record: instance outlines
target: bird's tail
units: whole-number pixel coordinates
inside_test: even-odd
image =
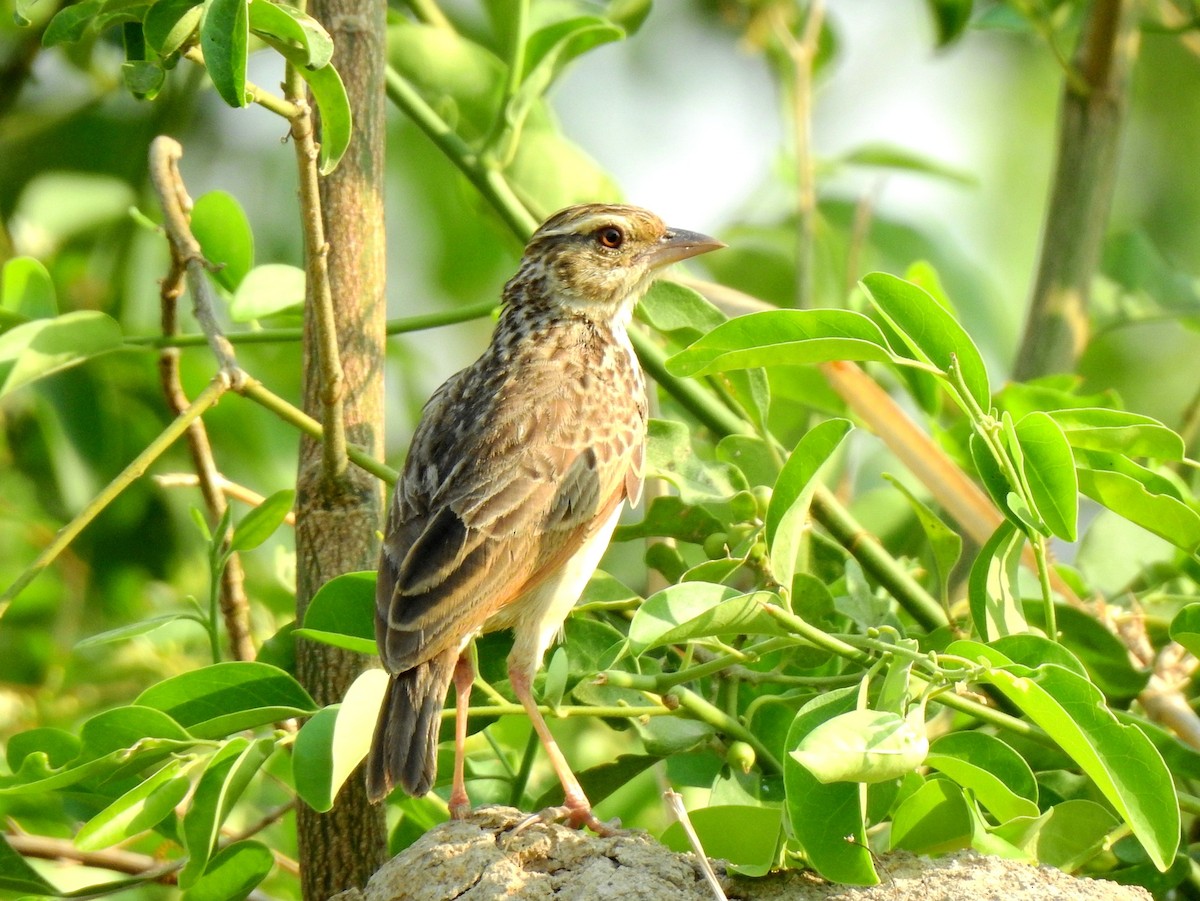
[[[430,790],[436,776],[436,753],[445,697],[453,675],[457,654],[449,652],[391,677],[379,714],[367,765],[367,791],[371,802],[381,801],[398,783],[410,796],[422,796]]]

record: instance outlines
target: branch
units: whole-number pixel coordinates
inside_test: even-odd
[[[1095,0],[1089,6],[1071,71],[1078,73],[1078,79],[1067,78],[1064,83],[1056,165],[1044,227],[1039,262],[1024,333],[1014,369],[1015,378],[1025,380],[1053,372],[1072,371],[1088,340],[1090,287],[1099,261],[1114,189],[1120,136],[1127,103],[1129,73],[1137,56],[1139,44],[1138,0]]]
[[[812,148],[812,112],[814,67],[824,18],[824,0],[811,0],[805,18],[801,37],[797,41],[785,17],[782,3],[772,7],[774,30],[791,63],[793,147],[796,182],[796,240],[797,244],[795,306],[802,309],[812,306],[814,280],[813,271],[816,212],[815,178]]]
[[[177,163],[182,156],[182,146],[172,138],[160,135],[151,142],[149,174],[164,215],[163,226],[170,244],[174,263],[184,269],[193,300],[195,316],[227,382],[232,386],[237,386],[245,375],[237,365],[232,346],[221,332],[215,316],[215,295],[206,273],[206,264],[201,247],[191,231],[188,216],[193,205],[180,176]]]
[[[251,660],[256,655],[249,628],[249,606],[244,590],[244,573],[238,552],[230,553],[221,572],[220,605],[228,636],[232,655],[236,660]],[[219,522],[228,506],[205,427],[202,419],[195,419],[187,426],[186,436],[198,483],[213,522]],[[170,336],[178,333],[177,302],[183,288],[185,262],[176,253],[176,244],[171,242],[172,254],[171,269],[159,288],[163,336]],[[167,404],[173,415],[178,416],[187,408],[189,401],[184,391],[179,371],[180,349],[168,347],[161,350],[159,361],[160,379]]]
[[[326,438],[322,445],[324,471],[327,477],[336,479],[344,475],[348,462],[344,410],[345,383],[337,337],[337,327],[328,268],[329,245],[326,240],[321,205],[318,169],[318,152],[311,109],[304,97],[304,83],[289,61],[287,78],[288,92],[298,112],[291,119],[291,130],[297,162],[302,230],[304,238],[307,297],[316,331],[315,342],[319,367],[322,416]]]

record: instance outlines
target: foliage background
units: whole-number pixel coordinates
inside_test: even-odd
[[[918,258],[932,261],[999,384],[1012,364],[1030,286],[1052,162],[1062,71],[1030,23],[1043,14],[1066,49],[1083,3],[981,4],[962,38],[939,50],[927,3],[830,2],[827,44],[812,114],[821,212],[815,261],[817,306],[839,306],[853,280],[875,268],[902,274]],[[237,196],[253,227],[256,263],[300,263],[294,172],[281,121],[258,108],[231,110],[212,92],[197,67],[179,66],[155,103],[138,102],[120,88],[121,49],[111,34],[43,52],[5,14],[0,30],[0,257],[31,254],[48,266],[62,309],[97,309],[116,317],[127,335],[153,335],[158,328],[157,282],[168,268],[166,245],[127,212],[132,205],[156,218],[146,179],[146,148],[154,134],[173,133],[187,148],[182,170],[193,197],[219,189]],[[679,225],[718,234],[733,247],[693,269],[786,307],[794,293],[794,177],[789,159],[788,101],[746,15],[755,3],[657,3],[635,37],[585,53],[561,78],[548,99],[565,132],[595,163],[572,160],[573,190],[588,197],[617,192]],[[195,491],[141,480],[126,491],[8,608],[0,633],[0,736],[46,725],[70,728],[169,676],[191,671],[207,660],[208,640],[194,624],[180,621],[130,641],[76,649],[87,636],[176,609],[209,591],[203,538],[192,521]],[[1200,346],[1195,275],[1200,269],[1200,180],[1193,153],[1200,140],[1200,60],[1187,38],[1148,26],[1136,67],[1104,262],[1094,293],[1095,336],[1080,361],[1081,393],[1117,391],[1127,407],[1189,434],[1193,457]],[[166,421],[152,351],[130,347],[5,396],[0,407],[0,586],[13,582],[48,539],[160,431]],[[390,110],[388,149],[388,316],[447,311],[495,297],[521,249],[442,154],[407,119]],[[399,463],[423,399],[483,346],[487,320],[390,339],[388,346],[388,460]],[[205,417],[225,476],[266,496],[294,485],[298,438],[292,427],[231,398]],[[1117,598],[1175,555],[1165,541],[1087,506],[1094,523],[1075,546],[1057,546],[1099,592]],[[878,442],[856,434],[837,478],[859,520],[897,554],[920,552],[910,505],[879,476],[901,469]],[[255,637],[265,639],[294,618],[292,538],[286,528],[245,557]],[[244,345],[238,359],[286,398],[299,395],[299,344]],[[667,825],[649,772],[603,802],[600,813],[656,829]],[[605,566],[644,594],[649,578],[640,541],[613,548]],[[463,32],[501,51],[484,8],[465,1],[443,4]],[[582,767],[603,761],[619,744],[571,721],[565,731],[587,731],[568,756]],[[200,348],[183,354],[184,379],[194,395],[212,376],[212,359]],[[847,164],[847,155],[884,145],[908,152],[891,166]],[[280,58],[261,52],[252,57],[250,78],[268,86],[280,81]],[[860,248],[850,239],[855,204],[868,198],[873,224]],[[527,725],[511,717],[491,729],[503,746],[520,748]],[[179,447],[156,464],[157,475],[190,469]],[[546,1],[534,7],[547,22],[581,5]],[[254,803],[264,809],[283,802],[286,792],[267,783]],[[267,834],[286,856],[292,849],[285,824]],[[279,872],[267,887],[283,896],[294,890]],[[55,811],[53,830],[66,834],[71,813]],[[54,10],[33,5],[35,24],[45,23]],[[813,384],[818,410],[829,399]]]

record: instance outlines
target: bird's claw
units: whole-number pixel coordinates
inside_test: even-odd
[[[620,830],[620,820],[614,820],[607,823],[597,818],[589,805],[574,806],[565,804],[557,807],[549,807],[537,813],[529,815],[516,824],[512,831],[515,834],[536,823],[547,824],[562,821],[572,828],[581,828],[586,827],[598,836],[605,837],[617,834]]]

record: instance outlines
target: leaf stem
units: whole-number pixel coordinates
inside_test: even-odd
[[[245,384],[239,389],[239,393],[259,404],[285,422],[296,427],[302,432],[317,440],[323,440],[324,430],[321,424],[300,409],[272,392],[255,379],[247,377]],[[395,483],[398,473],[360,448],[351,444],[347,444],[346,451],[349,461],[390,485]]]

